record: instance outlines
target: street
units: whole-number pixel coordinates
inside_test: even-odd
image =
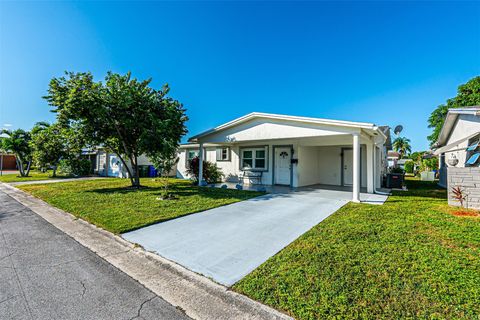
[[[0,191],[0,319],[172,319],[189,319],[183,313],[95,254],[4,193]]]

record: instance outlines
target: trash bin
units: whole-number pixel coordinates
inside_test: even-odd
[[[148,166],[144,165],[140,165],[142,166],[138,166],[139,172],[139,177],[148,177]]]
[[[158,172],[153,165],[150,165],[148,168],[148,176],[151,177],[156,177],[158,176]]]

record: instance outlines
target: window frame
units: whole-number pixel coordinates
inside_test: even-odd
[[[250,146],[240,147],[240,154],[239,169],[242,171],[250,171],[265,172],[269,170],[269,147],[268,145],[264,145],[262,146]],[[244,151],[251,151],[252,153],[252,166],[251,168],[245,167],[243,166],[244,156],[243,157]],[[265,166],[262,168],[257,167],[256,164],[257,157],[255,152],[260,150],[265,152],[264,158],[257,158],[265,161]],[[246,158],[249,159],[251,158]]]
[[[227,146],[223,147],[218,147],[215,149],[216,157],[216,162],[230,162],[231,160],[231,148]],[[223,159],[221,158],[223,155],[223,151],[224,149],[228,150],[226,151],[227,159]],[[220,159],[219,157],[220,154]],[[219,151],[220,149],[220,153]]]
[[[189,161],[196,157],[198,157],[200,153],[200,150],[195,148],[187,148],[189,149],[185,149],[186,154],[185,155],[185,166],[188,167],[189,163]],[[189,156],[189,155],[191,151],[192,151],[196,152],[196,156],[190,159]]]

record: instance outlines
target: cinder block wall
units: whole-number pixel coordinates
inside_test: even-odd
[[[464,206],[471,208],[480,209],[480,167],[466,167],[462,168],[450,167],[448,169],[447,181],[448,195],[448,204],[458,206],[461,204],[459,202],[453,199],[453,195],[452,188],[459,185],[467,196],[468,196],[466,204],[464,201]]]

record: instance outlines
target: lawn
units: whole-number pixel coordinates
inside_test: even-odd
[[[250,297],[287,313],[298,319],[321,319],[325,318],[348,319],[354,318],[373,319],[425,318],[438,319],[478,319],[480,312],[480,217],[461,217],[454,214],[458,210],[448,206],[446,202],[446,191],[438,189],[433,183],[408,180],[409,192],[395,192],[383,206],[350,203],[299,238],[235,285],[233,289]]]
[[[213,188],[200,188],[192,185],[190,181],[174,179],[169,180],[172,193],[178,198],[174,200],[158,200],[163,186],[162,182],[149,178],[141,178],[141,183],[145,188],[138,190],[129,189],[130,182],[126,179],[103,179],[35,185],[23,185],[19,188],[53,205],[109,231],[116,233],[122,233],[155,223],[240,201],[264,194],[259,192],[232,190]]]
[[[14,182],[33,181],[38,181],[45,180],[56,179],[67,178],[63,175],[57,173],[57,177],[53,178],[51,175],[51,172],[47,172],[43,173],[39,171],[31,171],[28,177],[22,177],[17,173],[9,173],[5,174],[5,173],[1,176],[0,177],[0,182],[10,183]]]

